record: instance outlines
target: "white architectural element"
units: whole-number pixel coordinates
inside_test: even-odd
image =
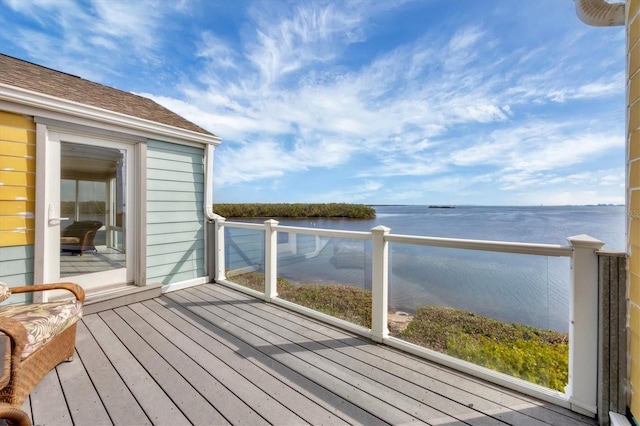
[[[587,235],[579,235],[567,238],[574,250],[571,263],[570,316],[569,341],[569,384],[565,390],[574,411],[589,415],[597,413],[598,355],[598,338],[597,334],[598,324],[598,261],[597,252],[605,243]]]

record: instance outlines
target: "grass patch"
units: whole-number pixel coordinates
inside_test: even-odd
[[[295,285],[284,279],[278,278],[277,285],[279,297],[283,299],[332,316],[369,328],[371,327],[371,311],[372,297],[370,291],[350,286],[334,284],[326,285],[305,284]],[[232,279],[235,283],[263,292],[264,288],[264,274],[253,272],[235,276]]]
[[[506,323],[462,310],[436,306],[425,306],[418,309],[410,323],[398,336],[406,341],[547,387],[563,392],[568,380],[568,334],[512,323]],[[294,284],[278,277],[278,293],[281,298],[335,317],[369,328],[371,327],[371,291],[354,287],[334,284],[330,285]],[[260,291],[264,291],[264,274],[252,272],[232,277],[233,282]]]
[[[426,306],[418,309],[413,320],[399,336],[410,342],[501,372],[563,392],[568,380],[568,334],[512,323],[507,323],[477,315],[471,312],[451,308],[434,306]]]

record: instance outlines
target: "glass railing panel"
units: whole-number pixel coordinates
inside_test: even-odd
[[[407,245],[391,243],[390,247],[389,326],[391,335],[436,351],[563,392],[568,379],[569,279],[569,259],[541,256]]]
[[[265,234],[263,230],[259,230],[225,227],[225,275],[229,281],[236,283],[264,293]]]
[[[371,327],[371,243],[368,241],[279,232],[278,257],[278,294],[280,298],[368,328]]]

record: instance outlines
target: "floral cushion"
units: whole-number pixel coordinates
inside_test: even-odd
[[[5,282],[0,282],[0,302],[7,300],[11,295],[11,292],[9,287],[8,284],[4,283]]]
[[[20,305],[0,306],[0,316],[5,316],[21,322],[25,326],[27,333],[27,342],[22,354],[23,359],[27,357],[32,353],[63,331],[78,321],[82,316],[82,303],[76,300],[74,301],[67,301]]]

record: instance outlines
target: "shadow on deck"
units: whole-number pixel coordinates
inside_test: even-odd
[[[23,406],[36,424],[57,425],[141,425],[288,424],[375,424],[594,425],[594,420],[386,347],[220,286],[207,284],[166,294],[161,297],[85,316],[79,325],[75,360],[61,365],[43,379]]]

